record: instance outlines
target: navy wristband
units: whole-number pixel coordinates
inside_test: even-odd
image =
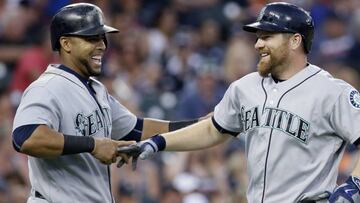
[[[87,136],[80,136],[64,135],[64,145],[62,155],[74,154],[86,152],[92,152],[94,149],[95,145],[95,141],[93,137]]]
[[[162,137],[159,133],[158,135],[156,135],[152,137],[151,138],[152,141],[157,145],[158,149],[158,151],[163,151],[165,149],[166,145],[166,141],[163,136]]]

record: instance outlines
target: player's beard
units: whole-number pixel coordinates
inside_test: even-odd
[[[275,49],[271,50],[268,51],[269,55],[264,58],[261,58],[257,65],[257,69],[259,74],[263,77],[268,77],[270,73],[274,74],[275,73],[282,70],[280,70],[286,62],[289,54],[288,48],[288,43],[287,41],[282,44],[282,45]]]
[[[85,59],[81,59],[80,61],[86,69],[88,77],[93,76],[99,76],[101,73],[101,67],[95,67],[95,65],[88,61],[90,60]]]

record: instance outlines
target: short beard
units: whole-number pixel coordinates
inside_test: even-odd
[[[271,63],[271,59],[270,57],[270,61],[267,62],[261,61],[257,64],[257,70],[259,74],[263,77],[268,77],[269,75],[272,71],[273,67]]]
[[[90,66],[89,62],[88,61],[84,59],[85,60],[80,60],[82,64],[86,67],[87,75],[87,77],[93,76],[97,76],[101,75],[101,72],[97,72],[93,71],[93,70]]]
[[[288,59],[289,56],[287,48],[288,44],[289,43],[284,43],[284,44],[272,52],[269,56],[269,60],[266,61],[260,60],[257,66],[258,73],[263,77],[269,77],[270,73],[274,75],[277,71],[281,71],[283,64],[285,64]]]

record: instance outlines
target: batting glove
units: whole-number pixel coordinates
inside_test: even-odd
[[[160,135],[156,135],[148,139],[132,145],[119,147],[117,150],[118,153],[122,153],[128,155],[126,156],[132,157],[132,169],[136,171],[137,161],[140,156],[140,159],[144,160],[150,158],[155,155],[158,151],[163,151],[161,150],[165,149],[166,143],[164,138]],[[120,159],[117,165],[118,169],[119,168],[125,163],[125,160],[121,159]]]
[[[159,151],[160,151],[164,150],[166,146],[166,142],[163,136],[159,135],[156,135],[148,139],[140,142],[136,145],[140,146],[141,150],[141,154],[139,155],[140,159],[144,160],[152,157]]]
[[[346,181],[345,183],[337,187],[332,194],[329,199],[329,203],[359,203],[360,201],[360,179],[356,177],[352,176],[350,176]]]

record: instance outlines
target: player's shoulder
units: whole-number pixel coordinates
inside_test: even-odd
[[[263,77],[260,76],[258,72],[253,72],[251,73],[250,73],[232,82],[231,85],[235,86],[238,85],[250,84],[254,84],[258,83],[262,81]]]
[[[329,72],[314,65],[310,65],[321,70],[315,77],[317,81],[317,85],[318,85],[325,89],[331,90],[331,92],[341,92],[345,90],[346,89],[353,89],[353,88],[350,84],[343,80],[338,78],[336,78],[330,73]]]
[[[43,73],[34,81],[27,87],[25,91],[27,91],[31,89],[38,88],[44,88],[49,87],[49,86],[54,80],[55,77],[56,79],[56,75],[51,74],[47,74],[47,71],[46,71]],[[47,68],[48,71],[50,67],[51,69],[51,65],[50,64]]]
[[[69,89],[73,89],[77,87],[83,88],[82,82],[74,75],[58,68],[59,64],[50,64],[47,68],[45,72],[41,74],[39,78],[30,84],[28,88],[24,91],[30,91],[34,89],[44,89],[45,91],[56,92],[56,94],[60,94],[62,93],[67,94],[69,93]]]

